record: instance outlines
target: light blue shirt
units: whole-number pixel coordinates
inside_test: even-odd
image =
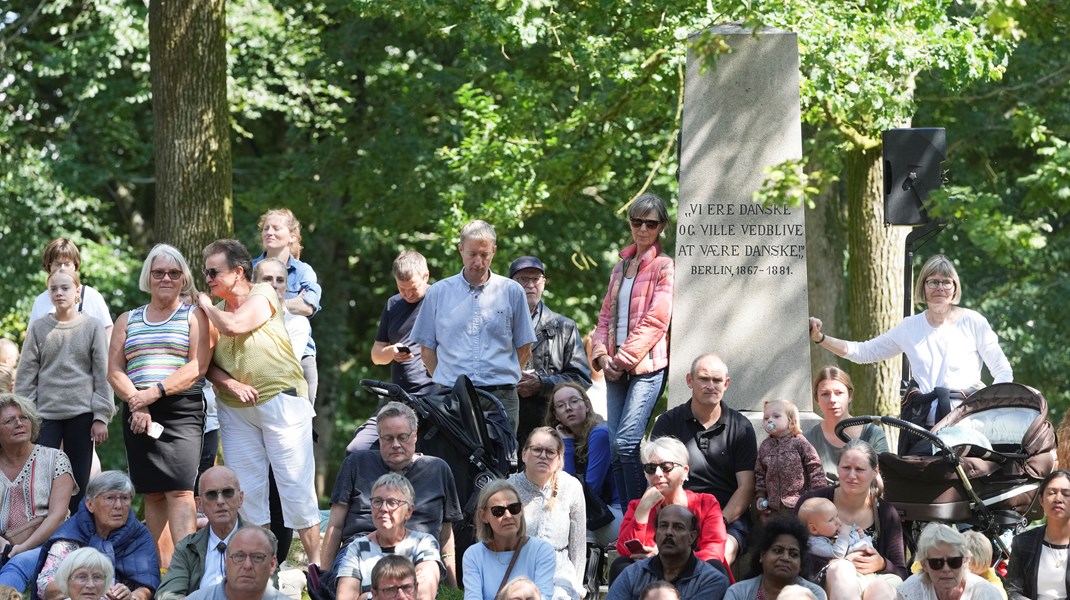
[[[516,384],[521,375],[517,349],[536,340],[523,288],[513,280],[491,273],[487,282],[480,286],[472,286],[463,278],[463,272],[435,283],[428,289],[411,335],[412,340],[437,352],[437,366],[432,378],[435,383],[452,386],[459,375],[467,375],[475,385],[486,386]]]

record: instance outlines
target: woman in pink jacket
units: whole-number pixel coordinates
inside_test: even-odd
[[[668,331],[672,310],[674,265],[671,257],[662,251],[658,239],[668,223],[668,214],[662,199],[647,192],[633,203],[628,212],[633,243],[620,253],[622,260],[612,270],[608,291],[603,301],[592,352],[592,365],[604,372],[607,385],[607,422],[612,438],[612,470],[623,510],[631,500],[639,498],[646,487],[639,459],[639,444],[645,432],[654,406],[664,387],[668,363]]]

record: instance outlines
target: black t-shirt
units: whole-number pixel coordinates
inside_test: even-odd
[[[424,394],[434,385],[420,357],[420,345],[411,340],[410,335],[419,312],[422,301],[413,304],[406,301],[399,293],[389,299],[381,314],[379,327],[375,341],[390,344],[401,343],[408,346],[414,355],[414,359],[406,362],[391,361],[391,381],[412,394]]]
[[[688,450],[690,466],[689,477],[683,487],[695,492],[712,493],[716,498],[723,508],[738,487],[736,473],[746,471],[754,471],[757,458],[757,446],[755,433],[749,420],[740,413],[723,404],[720,419],[706,430],[693,415],[690,400],[684,404],[673,408],[658,417],[651,431],[651,439],[671,435],[684,443]]]

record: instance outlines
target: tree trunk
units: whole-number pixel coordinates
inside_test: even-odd
[[[201,250],[211,241],[233,235],[231,147],[227,91],[225,0],[151,0],[149,8],[150,58],[153,106],[156,189],[155,240],[175,245],[186,257],[196,273],[201,262]]]
[[[868,340],[890,329],[902,320],[903,253],[907,228],[885,226],[883,222],[883,197],[880,146],[866,150],[856,149],[849,152],[845,163],[848,207],[849,279],[849,339]],[[852,365],[851,372],[855,389],[852,413],[858,415],[875,414],[898,415],[901,372],[901,357],[869,365]]]
[[[835,182],[828,185],[817,197],[815,208],[806,210],[806,230],[809,315],[821,318],[825,332],[845,332],[846,328],[840,324],[846,322],[845,309],[847,303],[844,293],[846,282],[842,275],[844,271],[844,260],[847,243],[847,218],[841,185]],[[816,373],[820,368],[837,363],[838,357],[814,345],[811,351],[811,373]],[[817,411],[817,402],[813,404]]]

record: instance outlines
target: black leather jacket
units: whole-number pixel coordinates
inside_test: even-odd
[[[532,324],[536,335],[536,341],[532,347],[531,366],[539,376],[542,384],[542,389],[539,397],[549,402],[549,395],[554,386],[565,381],[573,381],[587,388],[592,384],[587,357],[577,325],[574,321],[551,310],[541,300]]]

